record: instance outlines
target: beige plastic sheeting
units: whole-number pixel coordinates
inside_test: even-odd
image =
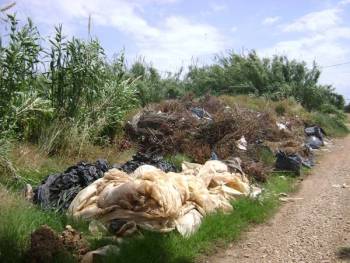
[[[148,165],[139,167],[134,173],[129,175],[117,169],[112,169],[107,172],[104,177],[96,181],[81,191],[75,198],[68,209],[68,213],[74,217],[88,219],[97,219],[107,224],[112,220],[117,219],[135,222],[141,228],[162,232],[167,232],[176,229],[184,236],[188,236],[196,231],[200,225],[203,216],[218,211],[228,212],[233,209],[229,201],[241,196],[248,196],[250,187],[247,178],[239,173],[230,173],[228,168],[222,161],[210,160],[203,165],[185,162],[182,166],[184,172],[178,173],[166,173],[154,167]]]

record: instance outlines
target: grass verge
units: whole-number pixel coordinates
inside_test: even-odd
[[[110,255],[106,262],[123,262],[127,263],[132,262],[192,262],[197,258],[204,254],[209,254],[214,251],[217,246],[223,246],[237,239],[243,231],[247,229],[252,224],[261,223],[273,215],[279,205],[278,194],[282,192],[287,193],[295,189],[296,178],[274,174],[264,186],[265,192],[258,200],[252,200],[247,198],[236,201],[232,203],[234,208],[233,212],[228,214],[218,213],[207,216],[204,220],[199,230],[189,238],[185,238],[174,232],[163,234],[148,232],[144,232],[142,238],[131,238],[122,243],[119,255]]]
[[[205,218],[199,230],[189,238],[185,238],[174,232],[166,234],[162,234],[144,231],[142,238],[134,237],[127,239],[121,244],[119,255],[110,255],[106,262],[192,262],[201,255],[211,253],[218,245],[223,246],[238,238],[242,232],[251,224],[260,223],[270,217],[276,210],[279,204],[278,193],[285,192],[292,192],[295,188],[295,178],[275,173],[264,186],[265,192],[258,200],[244,199],[233,202],[234,212],[227,214],[219,213],[210,215]],[[61,214],[41,210],[25,201],[21,198],[7,191],[4,187],[0,186],[0,262],[23,262],[31,233],[40,226],[45,224],[57,231],[62,231],[66,224],[71,224],[77,229],[87,234],[87,226],[79,222],[75,224]],[[111,244],[111,240],[90,240],[92,249],[107,244]],[[57,259],[57,262],[66,262],[72,259]]]

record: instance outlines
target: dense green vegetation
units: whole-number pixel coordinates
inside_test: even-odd
[[[310,70],[305,63],[278,56],[271,58],[261,58],[253,51],[245,55],[230,53],[218,57],[215,63],[209,66],[190,66],[187,71],[161,76],[155,68],[140,60],[127,68],[123,53],[119,54],[113,61],[108,61],[100,44],[96,39],[66,39],[60,25],[56,29],[56,33],[51,39],[43,39],[30,19],[26,22],[18,21],[15,16],[9,15],[0,26],[4,29],[0,44],[0,115],[2,119],[0,126],[1,138],[7,137],[38,144],[44,152],[52,154],[64,151],[78,155],[87,144],[103,145],[114,141],[122,132],[122,124],[129,112],[138,107],[165,99],[177,98],[189,93],[199,96],[209,93],[216,95],[230,95],[247,94],[257,97],[264,97],[269,100],[279,100],[291,98],[305,107],[309,111],[321,111],[327,114],[338,114],[344,108],[344,100],[342,96],[335,93],[332,87],[317,84],[321,72],[315,63]]]

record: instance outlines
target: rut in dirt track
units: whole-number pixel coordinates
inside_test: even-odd
[[[337,253],[341,247],[350,247],[350,189],[346,186],[350,186],[350,135],[343,139],[336,140],[334,145],[328,147],[328,151],[318,158],[318,163],[310,175],[305,178],[295,196],[303,199],[284,204],[277,214],[267,223],[254,227],[250,231],[243,235],[242,239],[233,244],[227,249],[205,260],[207,262],[227,263],[234,262],[350,262],[350,258],[344,259],[339,258]]]

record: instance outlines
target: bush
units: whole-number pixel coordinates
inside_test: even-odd
[[[271,58],[260,58],[254,50],[245,55],[240,55],[232,52],[222,56],[218,56],[216,64],[209,66],[200,67],[196,66],[191,66],[186,77],[187,90],[194,92],[197,95],[202,95],[209,92],[215,95],[227,94],[231,95],[248,94],[259,96],[264,96],[276,100],[286,99],[292,97],[309,110],[318,110],[321,105],[327,103],[334,106],[339,109],[344,108],[344,99],[341,95],[334,93],[334,89],[328,85],[319,85],[318,81],[321,73],[319,67],[314,63],[312,67],[308,68],[305,62],[299,62],[295,60],[290,60],[284,56],[275,56]]]
[[[344,136],[349,133],[349,130],[344,121],[344,119],[340,119],[339,117],[335,115],[325,114],[326,113],[313,112],[311,115],[311,123],[309,124],[313,124],[318,125],[324,129],[328,136]]]
[[[277,115],[281,116],[285,115],[286,110],[284,106],[282,104],[278,104],[275,108],[275,112],[276,110]]]

